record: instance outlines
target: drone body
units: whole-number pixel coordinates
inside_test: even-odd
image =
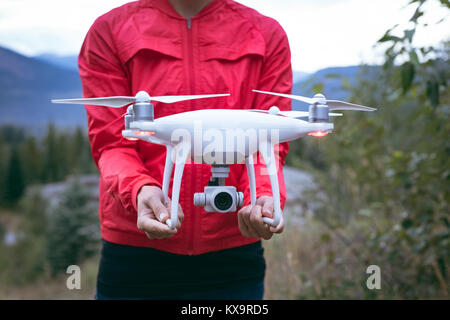
[[[371,111],[375,109],[334,100],[327,100],[322,94],[311,98],[254,90],[256,92],[275,95],[299,100],[310,104],[309,112],[291,111],[281,111],[275,106],[268,110],[242,109],[206,109],[181,113],[154,119],[152,101],[167,103],[204,98],[209,98],[228,95],[224,94],[187,96],[171,96],[151,97],[145,92],[140,92],[134,97],[120,97],[52,100],[56,103],[73,103],[106,106],[119,108],[132,103],[128,108],[125,117],[125,128],[122,132],[123,137],[130,140],[142,140],[167,146],[167,150],[162,189],[165,199],[168,200],[169,188],[173,167],[175,166],[170,217],[166,222],[169,227],[175,228],[178,217],[179,194],[184,167],[188,160],[211,165],[212,178],[202,193],[196,193],[193,200],[195,205],[204,207],[206,212],[233,212],[243,204],[243,194],[233,186],[225,186],[225,179],[228,175],[228,165],[236,163],[245,163],[249,177],[251,204],[256,204],[256,184],[253,163],[253,155],[258,151],[265,162],[272,189],[274,208],[273,218],[264,217],[264,222],[275,227],[281,222],[281,213],[280,198],[275,153],[275,146],[280,143],[293,140],[308,135],[320,137],[332,132],[333,124],[328,122],[330,116],[342,115],[329,112],[333,110],[348,110]],[[301,117],[308,117],[308,121],[298,119]]]
[[[334,124],[328,123],[311,123],[298,119],[281,116],[276,113],[276,109],[271,113],[253,112],[249,110],[209,109],[181,113],[160,118],[150,121],[141,120],[130,123],[130,129],[124,130],[122,135],[126,138],[140,139],[150,142],[166,145],[167,151],[163,183],[163,192],[166,199],[168,198],[168,188],[173,166],[175,162],[175,171],[172,195],[172,209],[170,226],[176,225],[177,217],[177,207],[183,169],[188,158],[199,163],[209,164],[215,167],[245,162],[249,176],[252,205],[256,202],[256,185],[253,164],[253,155],[259,150],[267,167],[272,189],[274,202],[274,219],[264,218],[267,223],[277,226],[281,218],[281,209],[278,180],[275,159],[275,145],[279,143],[293,140],[312,132],[331,132]],[[219,188],[218,192],[206,190],[204,194],[196,194],[194,204],[204,206],[211,205],[215,211],[227,212],[243,202],[242,195],[233,190],[225,190],[224,183],[213,187]],[[220,205],[214,205],[217,196],[217,202],[227,202],[230,206],[224,206],[224,210],[220,210]]]
[[[190,155],[191,159],[197,162],[212,165],[227,165],[235,163],[243,163],[247,157],[258,151],[260,145],[266,142],[276,144],[297,139],[309,133],[318,131],[329,132],[333,129],[333,123],[314,123],[269,113],[255,112],[251,110],[211,109],[205,109],[176,114],[156,119],[152,121],[135,121],[130,124],[130,129],[123,131],[123,137],[128,138],[133,138],[145,140],[149,142],[166,145],[174,147],[178,144],[184,142],[192,146]]]

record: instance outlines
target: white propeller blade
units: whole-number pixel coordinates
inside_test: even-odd
[[[52,99],[51,101],[52,103],[75,104],[84,104],[100,106],[104,106],[116,108],[120,108],[128,104],[136,102],[136,97],[116,96],[117,97],[94,98],[89,98],[67,99]]]
[[[280,114],[284,115],[284,116],[292,118],[309,117],[309,112],[305,111],[281,111]],[[343,116],[343,114],[339,113],[329,113],[329,116],[334,116],[332,117],[339,116]]]
[[[94,98],[63,99],[51,99],[52,103],[79,104],[84,104],[120,108],[129,104],[137,102],[145,102],[156,101],[164,103],[172,103],[189,100],[207,98],[220,97],[224,96],[228,96],[231,94],[219,94],[197,95],[164,96],[151,97],[144,91],[140,91],[135,97],[121,96]]]
[[[321,94],[320,97],[308,98],[301,96],[278,93],[270,92],[265,91],[253,90],[255,92],[273,95],[283,97],[289,98],[307,103],[312,105],[318,103],[324,103],[328,106],[330,110],[345,110],[368,111],[374,111],[377,109],[351,103],[335,100],[329,100],[325,99]]]
[[[262,93],[266,94],[279,96],[296,100],[304,102],[309,104],[313,104],[317,102],[316,99],[309,98],[295,95],[286,94],[269,92],[265,91],[255,90],[251,90],[254,92]]]
[[[173,103],[183,101],[197,99],[209,98],[227,96],[231,95],[229,94],[209,94],[207,95],[195,95],[175,96],[162,96],[150,97],[151,102],[152,101],[156,101],[164,103]]]
[[[345,110],[364,111],[374,111],[377,109],[373,108],[364,106],[350,103],[336,100],[327,100],[327,105],[329,108],[329,110]]]
[[[309,117],[309,112],[303,111],[280,111],[280,114],[284,116],[292,118]]]
[[[298,118],[305,117],[309,117],[309,112],[307,111],[280,111],[278,114],[291,118]],[[261,109],[250,109],[247,111],[255,112],[270,113],[269,110]],[[329,116],[343,116],[343,114],[339,113],[329,113]]]

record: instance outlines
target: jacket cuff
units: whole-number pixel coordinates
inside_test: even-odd
[[[161,184],[154,179],[150,177],[146,176],[144,176],[136,182],[134,184],[131,191],[131,199],[134,210],[137,212],[137,197],[140,190],[144,185],[156,186],[160,188],[162,188]]]

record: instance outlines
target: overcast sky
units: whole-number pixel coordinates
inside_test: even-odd
[[[412,13],[410,8],[406,8],[407,0],[238,0],[242,3],[278,20],[287,32],[291,47],[293,68],[299,71],[312,72],[325,67],[334,66],[355,65],[362,62],[377,63],[380,57],[373,53],[373,44],[382,36],[386,29],[398,23],[405,25]],[[84,36],[96,17],[129,1],[119,0],[0,0],[0,46],[8,47],[26,55],[33,55],[50,52],[62,55],[77,54],[81,46]],[[444,23],[417,34],[417,43],[421,45],[437,43],[450,37],[450,19]],[[435,22],[442,18],[449,11],[440,7],[437,0],[436,5],[429,4],[430,22]]]

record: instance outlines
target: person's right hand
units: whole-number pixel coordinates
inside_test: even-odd
[[[165,222],[169,218],[170,214],[171,202],[169,198],[168,203],[164,203],[164,196],[162,191],[159,187],[146,185],[141,188],[137,197],[137,208],[138,214],[137,225],[138,229],[146,233],[147,237],[150,239],[159,239],[170,238],[178,231],[184,218],[184,215],[180,205],[178,208],[178,220],[175,229],[170,229]]]

